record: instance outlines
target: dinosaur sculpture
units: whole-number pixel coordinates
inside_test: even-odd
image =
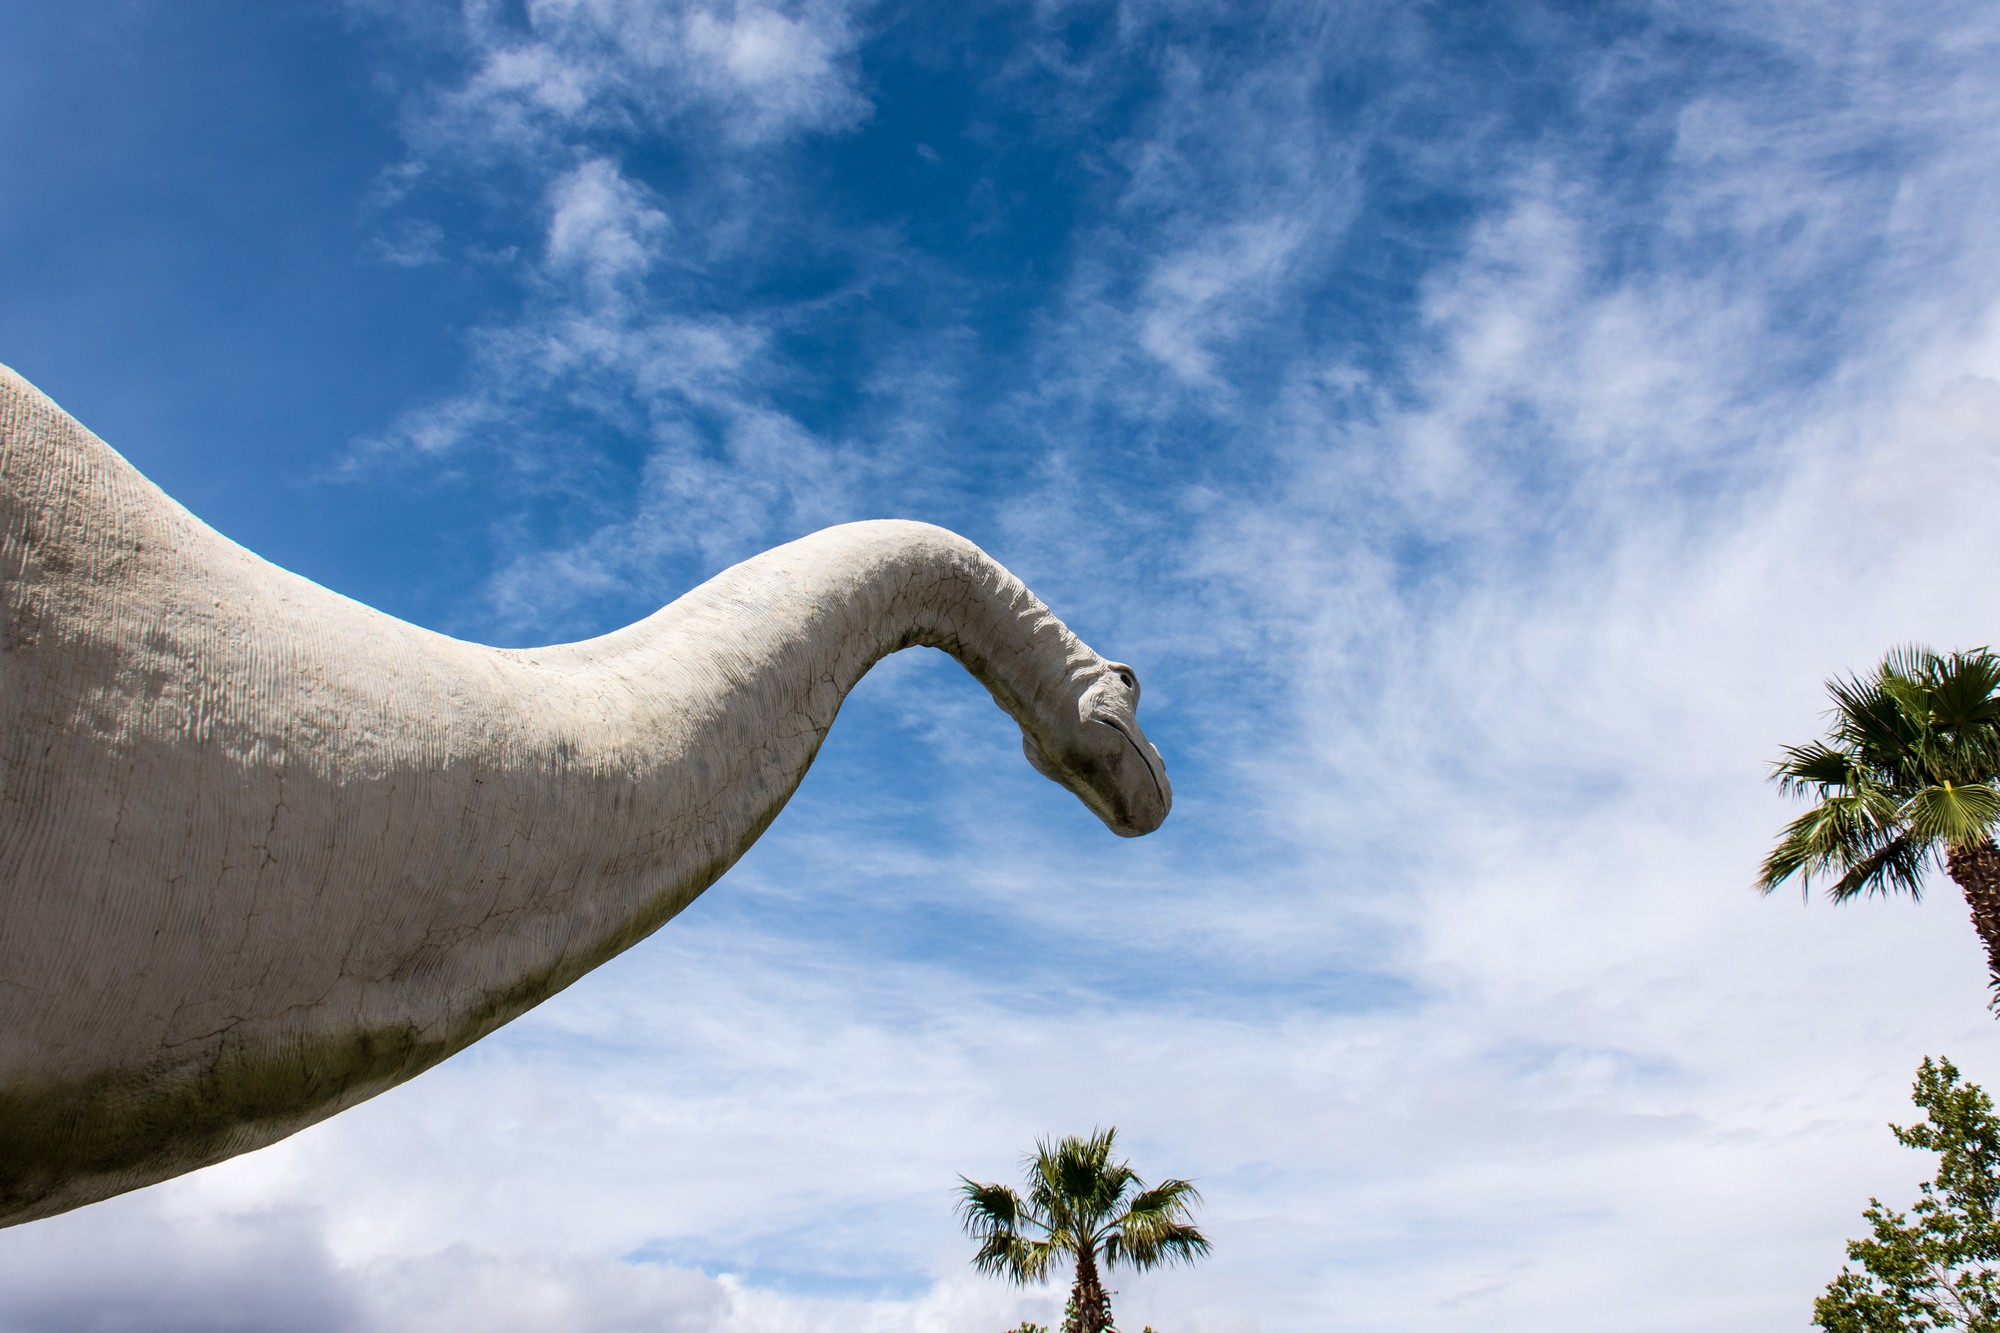
[[[770,824],[803,777],[849,689],[882,656],[918,644],[952,652],[1021,725],[1028,759],[1126,837],[1154,830],[1171,804],[1162,764],[1136,723],[1134,674],[1090,651],[1014,577],[964,538],[921,523],[868,521],[824,530],[731,568],[638,624],[587,642],[518,651],[474,646],[401,622],[269,564],[206,527],[14,372],[0,366],[0,1226],[42,1218],[269,1144],[414,1076],[532,1007],[660,927],[724,872]]]

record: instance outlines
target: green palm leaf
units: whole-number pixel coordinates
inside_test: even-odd
[[[1825,738],[1785,749],[1770,773],[1784,795],[1816,802],[1788,825],[1760,868],[1755,885],[1766,893],[1795,876],[1807,890],[1822,881],[1835,902],[1870,892],[1920,894],[1924,871],[1947,850],[1977,846],[1989,841],[2000,821],[2000,660],[1986,649],[1941,654],[1916,644],[1890,651],[1872,674],[1827,681],[1834,708]]]
[[[1022,1283],[1044,1280],[1055,1263],[1065,1259],[1075,1267],[1070,1320],[1081,1333],[1109,1333],[1109,1302],[1098,1276],[1100,1260],[1105,1270],[1121,1266],[1140,1271],[1162,1264],[1193,1261],[1209,1252],[1209,1242],[1191,1220],[1200,1195],[1189,1181],[1174,1179],[1149,1188],[1128,1164],[1114,1158],[1116,1130],[1109,1127],[1086,1135],[1040,1141],[1024,1160],[1026,1195],[1005,1186],[961,1179],[959,1214],[966,1229],[978,1243],[973,1260],[976,1269]]]
[[[1935,856],[1927,845],[1907,837],[1899,837],[1850,865],[1827,891],[1831,901],[1844,902],[1862,893],[1887,895],[1899,892],[1909,893],[1913,900],[1921,901],[1923,871]]]
[[[1773,765],[1772,776],[1785,796],[1829,795],[1835,790],[1853,786],[1865,779],[1855,755],[1817,741],[1801,747],[1785,747],[1783,758]]]
[[[1960,785],[1945,781],[1921,789],[1909,797],[1897,813],[1915,838],[1949,847],[1968,845],[1986,837],[2000,814],[2000,794],[1990,782]]]
[[[1185,1180],[1169,1180],[1133,1196],[1120,1223],[1106,1241],[1106,1261],[1121,1260],[1140,1270],[1164,1263],[1191,1262],[1207,1254],[1210,1242],[1190,1223],[1191,1210],[1201,1197],[1193,1185]]]

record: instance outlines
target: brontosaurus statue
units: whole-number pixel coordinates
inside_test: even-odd
[[[1151,832],[1167,815],[1171,793],[1158,755],[1137,726],[1134,673],[1088,649],[1018,580],[967,540],[932,525],[885,521],[832,527],[734,566],[636,625],[585,642],[518,651],[476,646],[404,623],[271,565],[207,527],[11,370],[0,370],[0,1226],[45,1217],[264,1146],[409,1079],[524,1012],[660,927],[724,872],[774,819],[804,775],[849,689],[882,656],[918,644],[957,656],[1021,727],[1028,759],[1125,837]]]

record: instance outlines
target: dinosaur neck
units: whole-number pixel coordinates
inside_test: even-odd
[[[1074,704],[1084,674],[1103,664],[1016,578],[965,538],[928,524],[878,520],[827,529],[739,564],[645,620],[601,639],[526,654],[583,682],[617,681],[630,689],[644,722],[633,741],[661,774],[671,776],[680,758],[681,718],[713,719],[728,732],[720,750],[755,756],[756,786],[764,790],[795,787],[853,685],[882,657],[910,646],[930,646],[954,655],[1030,734],[1045,735]]]
[[[544,649],[491,654],[502,669],[496,701],[513,722],[502,761],[487,762],[491,743],[455,758],[486,773],[475,799],[488,810],[534,810],[551,771],[559,808],[516,847],[506,875],[514,889],[506,911],[473,915],[477,895],[443,896],[418,938],[455,938],[453,952],[425,969],[451,978],[446,994],[473,997],[448,1016],[434,1009],[438,988],[384,996],[415,1021],[439,1021],[453,1047],[476,1039],[659,928],[717,879],[765,831],[804,778],[849,691],[882,656],[921,644],[954,654],[1029,734],[1045,738],[1062,728],[1090,674],[1104,665],[1016,578],[961,536],[924,524],[880,520],[828,529],[737,565],[643,621],[602,638]],[[435,883],[485,884],[497,878],[488,866],[439,866]],[[405,801],[432,780],[420,765],[406,767],[386,799]],[[426,850],[470,844],[480,833],[424,841]],[[433,805],[466,801],[463,780]]]
[[[0,878],[0,1202],[0,1226],[60,1211],[269,1143],[423,1071],[651,933],[714,881],[766,828],[803,777],[849,690],[884,654],[921,644],[952,652],[1045,750],[1075,724],[1084,690],[1106,667],[1017,580],[967,541],[928,525],[876,521],[827,530],[736,566],[639,624],[589,642],[530,650],[491,650],[412,627],[273,567],[205,527],[22,380],[0,376]]]
[[[882,657],[909,646],[932,646],[956,656],[1030,735],[1051,735],[1101,659],[1078,640],[1022,583],[970,542],[938,527],[880,520],[828,529],[737,565],[647,619],[599,639],[508,655],[610,723],[593,763],[632,784],[632,795],[605,812],[587,839],[598,848],[649,842],[665,853],[637,883],[613,876],[597,882],[590,917],[611,927],[599,940],[577,939],[556,971],[579,974],[657,927],[720,875],[762,833],[800,783],[854,684]],[[565,738],[592,734],[573,714],[556,721]]]

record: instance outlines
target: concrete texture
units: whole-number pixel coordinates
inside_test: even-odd
[[[23,379],[0,366],[0,1226],[47,1216],[266,1145],[413,1076],[530,1008],[660,927],[724,872],[775,818],[809,766],[849,688],[884,654],[923,644],[954,654],[1021,725],[1028,758],[1125,837],[1157,828],[1172,799],[1160,758],[1136,725],[1137,680],[1087,648],[1015,578],[971,543],[936,526],[886,521],[836,526],[743,562],[634,626],[586,642],[525,650],[483,648],[401,622],[271,565],[202,524]]]

